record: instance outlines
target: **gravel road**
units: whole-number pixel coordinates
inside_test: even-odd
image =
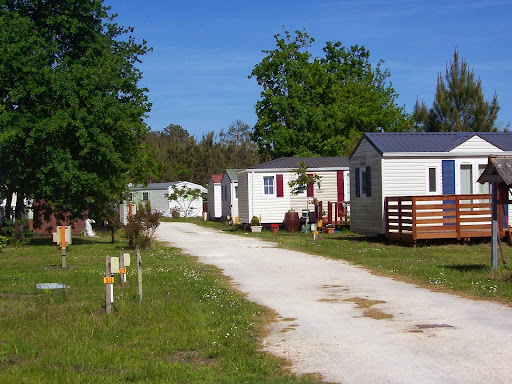
[[[250,300],[274,309],[280,316],[277,322],[271,325],[269,335],[263,342],[266,350],[289,359],[296,374],[319,373],[326,381],[346,384],[377,383],[512,383],[512,308],[497,304],[470,300],[443,293],[437,293],[409,284],[373,275],[364,269],[341,261],[335,261],[294,251],[275,248],[273,244],[244,236],[236,236],[186,223],[161,223],[157,233],[157,238],[198,257],[199,261],[219,267]]]

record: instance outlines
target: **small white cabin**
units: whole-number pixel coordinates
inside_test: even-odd
[[[488,156],[492,154],[508,154],[512,149],[512,132],[433,132],[403,133],[365,133],[350,156],[351,200],[351,230],[360,233],[370,235],[386,234],[384,208],[385,198],[389,196],[414,196],[452,194],[468,194],[489,193],[489,185],[476,183],[487,164]]]
[[[229,216],[234,223],[239,223],[238,204],[238,179],[237,172],[242,171],[239,169],[227,169],[224,174],[222,178],[221,184],[222,206],[222,218],[226,220]]]
[[[291,208],[299,212],[306,209],[314,212],[314,205],[309,202],[314,198],[322,202],[326,208],[328,201],[335,202],[350,201],[349,174],[349,166],[348,157],[286,157],[267,162],[238,172],[238,181],[239,197],[238,206],[240,223],[248,224],[253,216],[261,217],[261,224],[279,224],[283,222],[285,215]],[[308,173],[315,174],[322,177],[319,182],[300,195],[292,195],[288,182],[296,179],[297,175],[293,170],[298,168],[300,162],[304,162],[308,169]]]
[[[212,174],[209,180],[208,185],[208,209],[208,220],[214,221],[220,219],[222,215],[222,206],[221,185],[223,174]]]
[[[128,201],[137,204],[149,201],[152,209],[160,211],[163,216],[171,217],[173,211],[179,212],[180,216],[185,216],[180,203],[176,201],[171,201],[164,195],[172,193],[172,187],[180,188],[185,187],[192,189],[199,189],[203,194],[207,192],[206,188],[202,187],[201,185],[185,181],[174,182],[150,183],[146,186],[140,184],[134,187],[129,187],[130,193]],[[188,212],[188,217],[201,216],[203,208],[203,198],[201,197],[188,204],[187,202]]]

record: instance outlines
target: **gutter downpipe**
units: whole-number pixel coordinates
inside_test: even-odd
[[[251,211],[252,211],[249,216],[249,223],[254,213],[254,171],[252,171],[251,174],[251,206],[252,204]]]

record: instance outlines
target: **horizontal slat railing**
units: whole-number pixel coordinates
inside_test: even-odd
[[[475,237],[490,237],[492,224],[491,209],[491,194],[480,194],[478,195],[451,195],[386,197],[385,202],[386,226],[386,237],[391,240],[414,242],[419,239],[429,239],[452,238],[463,239]],[[503,236],[502,215],[498,215],[499,219],[500,236]],[[502,212],[502,207],[498,207],[498,212]]]

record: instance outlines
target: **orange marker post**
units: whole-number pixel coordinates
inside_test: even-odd
[[[60,233],[61,253],[62,256],[61,259],[61,268],[64,269],[66,268],[66,228],[65,226],[61,226],[60,229]]]

